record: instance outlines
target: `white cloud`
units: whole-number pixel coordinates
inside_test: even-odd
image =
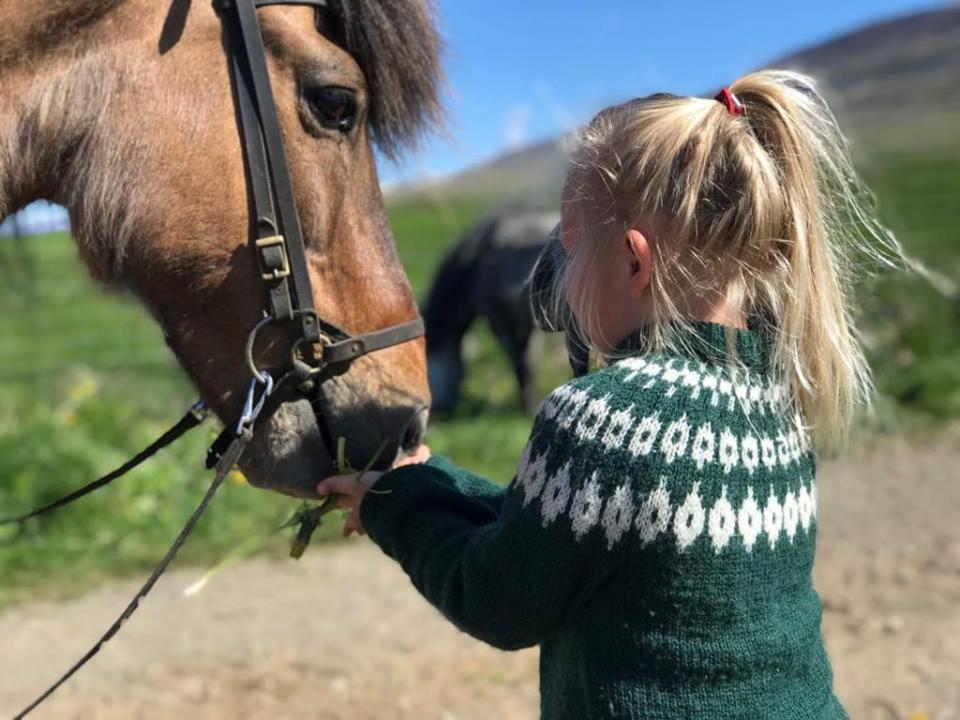
[[[578,123],[574,113],[563,103],[559,99],[554,91],[553,87],[548,81],[539,81],[534,85],[533,92],[540,103],[544,105],[551,116],[555,126],[563,132],[576,128]]]
[[[504,132],[507,149],[512,150],[525,146],[529,142],[530,132],[530,124],[533,114],[533,107],[527,103],[523,103],[514,106],[507,111],[504,120]]]

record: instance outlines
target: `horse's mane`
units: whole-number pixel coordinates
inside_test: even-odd
[[[395,157],[403,146],[416,145],[423,130],[440,122],[442,117],[438,96],[442,77],[440,66],[441,42],[433,20],[435,12],[432,0],[344,0],[345,35],[347,48],[363,71],[369,88],[370,102],[369,121],[374,138],[387,155]]]
[[[29,13],[22,13],[22,8],[9,7],[9,11],[0,4],[0,67],[14,63],[22,64],[30,61],[37,53],[49,52],[50,48],[70,47],[82,42],[84,35],[82,31],[95,23],[126,0],[45,0],[28,5]]]

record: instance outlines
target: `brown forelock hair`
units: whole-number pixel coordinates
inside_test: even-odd
[[[440,61],[442,43],[432,19],[436,12],[432,0],[343,0],[346,48],[364,72],[370,95],[369,122],[375,141],[388,156],[395,157],[403,146],[416,146],[424,129],[441,123],[443,115],[439,101],[439,91],[442,80]]]

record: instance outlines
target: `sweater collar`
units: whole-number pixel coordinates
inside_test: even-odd
[[[745,367],[762,372],[769,370],[773,347],[772,338],[767,332],[752,326],[747,329],[739,329],[708,322],[686,322],[678,325],[680,343],[670,352],[684,358],[703,361],[708,364],[729,364],[732,359],[728,350],[728,333],[732,333],[733,345],[736,349],[736,361]],[[649,328],[643,328],[629,336],[618,345],[609,359],[613,361],[649,350]]]

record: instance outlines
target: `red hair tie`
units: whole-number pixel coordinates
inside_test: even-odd
[[[742,115],[745,110],[743,105],[731,91],[728,87],[725,87],[713,98],[725,106],[730,114],[737,116]]]

